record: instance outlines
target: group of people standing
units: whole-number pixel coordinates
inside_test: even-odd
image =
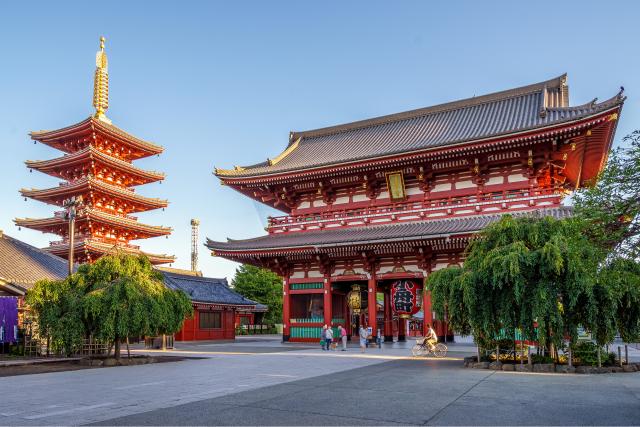
[[[328,351],[332,349],[332,344],[334,343],[334,333],[333,328],[325,324],[322,329],[321,334],[321,343],[323,351]],[[372,334],[372,329],[363,324],[359,329],[358,333],[361,352],[364,353],[367,347]],[[337,349],[338,340],[342,345],[341,351],[347,351],[347,331],[342,325],[338,325],[338,337],[336,337],[336,344],[333,349]],[[381,350],[382,339],[380,330],[378,328],[376,339],[376,343]]]

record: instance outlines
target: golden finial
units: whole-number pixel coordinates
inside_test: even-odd
[[[112,122],[106,117],[105,113],[108,108],[108,63],[107,56],[104,50],[105,37],[100,37],[100,49],[96,54],[96,68],[94,78],[94,82],[93,105],[96,110],[94,117],[110,124]]]

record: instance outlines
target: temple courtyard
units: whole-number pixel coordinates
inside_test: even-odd
[[[370,349],[363,355],[353,346],[346,352],[323,352],[319,347],[296,344],[281,344],[277,336],[241,337],[230,343],[179,343],[176,349],[165,353],[191,358],[180,362],[40,374],[0,378],[4,390],[12,391],[3,395],[0,425],[74,425],[85,424],[120,425],[436,425],[604,425],[627,425],[640,423],[640,373],[592,375],[536,374],[467,369],[462,368],[462,357],[473,354],[475,347],[466,343],[452,344],[447,359],[412,359],[409,348],[413,342],[386,345],[384,349]]]

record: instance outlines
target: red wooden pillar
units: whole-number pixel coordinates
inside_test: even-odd
[[[376,281],[376,277],[375,273],[372,273],[368,281],[368,326],[372,328],[372,336],[375,337],[377,333],[377,319],[376,314],[377,306],[376,296],[377,290]]]
[[[398,322],[398,341],[402,342],[406,341],[406,333],[407,319],[403,318],[404,317],[399,317]]]
[[[331,282],[330,277],[325,277],[324,282],[324,297],[323,301],[324,323],[330,327],[332,320],[332,303]]]
[[[431,302],[431,292],[425,289],[422,296],[423,300],[422,304],[424,317],[423,318],[423,336],[425,336],[427,331],[427,325],[433,326],[433,316]]]
[[[393,339],[392,318],[391,301],[390,290],[386,290],[384,293],[384,340],[387,342],[391,342]]]
[[[289,341],[290,335],[290,307],[291,301],[290,302],[289,277],[285,277],[283,281],[283,341]]]

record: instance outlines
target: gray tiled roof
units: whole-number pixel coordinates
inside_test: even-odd
[[[28,244],[6,235],[0,231],[0,282],[5,282],[16,285],[25,290],[30,288],[38,281],[42,279],[49,279],[56,280],[66,278],[68,270],[68,265],[67,261]]]
[[[193,302],[246,306],[255,306],[259,303],[246,298],[229,288],[226,278],[210,278],[206,277],[175,273],[166,271],[160,271],[164,276],[166,286],[172,289],[178,289],[184,291]]]
[[[292,132],[290,140],[290,146],[299,140],[298,146],[273,166],[266,162],[218,173],[219,176],[240,177],[250,177],[376,158],[381,156],[412,152],[484,139],[553,125],[586,117],[613,107],[623,102],[623,97],[619,95],[601,103],[591,102],[581,106],[569,107],[569,97],[565,75],[548,81],[496,93],[352,123],[303,132]]]
[[[503,214],[477,215],[459,218],[443,219],[370,226],[329,229],[300,232],[273,234],[245,240],[229,240],[225,242],[218,242],[208,239],[206,245],[211,250],[224,252],[279,249],[336,247],[346,245],[350,246],[377,243],[387,241],[400,241],[421,240],[456,234],[463,234],[476,232],[501,218]],[[514,212],[512,216],[528,216],[539,215],[560,218],[570,216],[572,209],[565,207],[538,210]]]

